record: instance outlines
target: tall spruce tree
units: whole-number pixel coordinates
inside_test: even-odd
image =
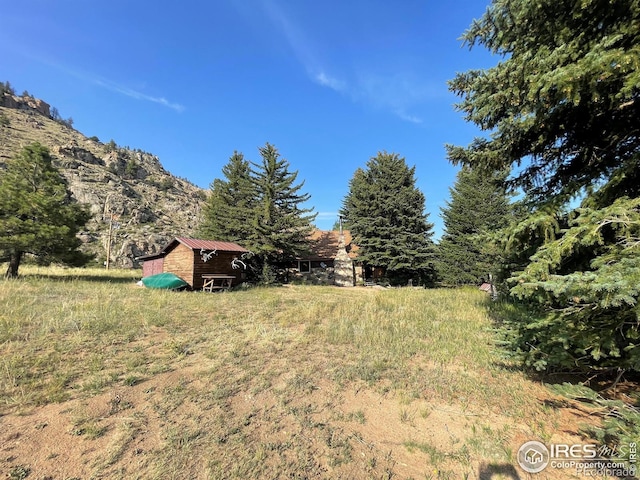
[[[424,284],[431,284],[434,279],[434,246],[432,240],[432,224],[427,221],[428,216],[425,212],[425,197],[415,184],[415,167],[408,168],[404,158],[394,153],[381,152],[367,162],[366,169],[357,169],[350,183],[350,189],[343,202],[342,214],[353,236],[354,241],[359,247],[359,260],[371,266],[384,268],[388,278],[392,284],[406,284],[407,280],[413,278],[418,279]]]
[[[528,364],[540,369],[561,368],[603,372],[640,369],[640,203],[640,3],[634,0],[585,1],[561,0],[494,0],[483,17],[474,22],[463,38],[470,45],[481,44],[504,59],[494,68],[458,74],[450,87],[463,98],[458,107],[468,119],[490,134],[489,138],[478,138],[466,148],[448,146],[450,160],[490,172],[518,166],[508,183],[525,194],[527,215],[505,233],[506,245],[514,252],[529,250],[533,254],[523,268],[512,273],[513,294],[528,303],[527,314],[512,323],[514,348]],[[541,313],[532,318],[533,306],[537,304]],[[578,209],[571,201],[582,200]]]
[[[81,243],[75,235],[91,216],[88,210],[73,200],[64,179],[52,163],[52,159],[47,148],[37,143],[26,146],[11,160],[7,163],[6,170],[0,172],[0,255],[9,261],[5,277],[10,278],[17,277],[20,264],[25,254],[31,254],[41,263],[45,264],[56,261],[68,264],[79,265],[87,261],[88,257],[77,250]]]
[[[465,166],[458,172],[455,184],[450,190],[451,199],[442,210],[445,232],[437,246],[437,264],[438,279],[445,285],[469,285],[477,284],[491,274],[495,276],[503,267],[504,260],[501,250],[496,243],[494,236],[497,231],[508,224],[510,207],[504,184],[505,174],[487,175]]]
[[[310,194],[300,192],[305,182],[296,183],[298,172],[289,170],[289,162],[282,158],[275,147],[268,143],[259,149],[262,160],[259,164],[247,161],[241,153],[235,152],[223,169],[226,180],[216,178],[211,184],[211,194],[207,202],[202,222],[198,230],[199,235],[222,240],[234,241],[251,250],[254,255],[249,262],[252,271],[259,280],[268,283],[274,280],[277,263],[293,259],[306,252],[309,246],[308,237],[312,230],[315,217],[312,208],[306,208],[302,205],[310,199]]]
[[[257,194],[251,176],[250,162],[244,158],[243,154],[235,151],[227,163],[222,169],[225,179],[214,179],[210,186],[211,192],[203,210],[203,219],[198,230],[198,235],[205,238],[235,242],[245,244],[253,235],[253,227]]]
[[[294,258],[308,251],[309,246],[308,237],[313,228],[313,222],[316,216],[313,212],[313,208],[306,208],[302,205],[310,199],[309,193],[300,193],[305,181],[296,184],[298,172],[289,170],[289,162],[282,157],[274,146],[268,143],[263,147],[258,148],[263,161],[253,164],[252,179],[256,194],[255,213],[252,235],[250,239],[251,249],[262,259],[265,272],[279,262]]]

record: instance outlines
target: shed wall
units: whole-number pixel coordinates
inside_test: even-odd
[[[150,260],[145,260],[143,263],[143,277],[147,277],[153,275],[158,274],[163,272],[163,265],[164,257],[154,259]]]
[[[169,272],[178,276],[184,280],[193,288],[199,288],[194,283],[194,260],[195,252],[185,245],[179,243],[176,247],[165,255],[163,265],[163,272]],[[200,289],[202,285],[200,282]]]
[[[197,250],[194,254],[193,266],[194,264],[193,283],[192,287],[195,289],[201,289],[203,284],[202,274],[223,274],[237,277],[232,282],[233,287],[243,281],[242,275],[245,270],[239,269],[233,269],[232,264],[233,259],[240,256],[241,252],[218,252],[214,255],[206,262],[203,261],[201,256]]]

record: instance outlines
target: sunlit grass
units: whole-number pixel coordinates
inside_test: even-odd
[[[307,470],[339,469],[358,461],[353,449],[366,444],[355,432],[318,418],[321,411],[327,418],[365,428],[371,425],[368,414],[361,407],[343,411],[340,404],[343,393],[366,388],[384,395],[391,393],[399,400],[393,421],[408,428],[428,421],[435,405],[450,405],[463,415],[494,411],[518,421],[541,414],[529,380],[520,372],[504,368],[502,359],[495,347],[491,321],[486,312],[486,295],[475,290],[378,289],[307,286],[243,289],[219,294],[151,290],[136,286],[140,271],[25,268],[18,279],[0,283],[0,413],[25,412],[37,405],[91,397],[115,388],[132,388],[168,371],[180,372],[183,365],[197,365],[198,369],[155,395],[149,411],[163,418],[162,445],[148,460],[148,478],[254,478],[274,476],[266,457],[286,463],[292,476]],[[504,459],[510,456],[509,434],[477,424],[477,431],[444,449],[418,437],[405,439],[406,449],[421,452],[439,463],[459,462],[452,472],[468,471],[469,455],[490,456],[497,451]],[[122,459],[145,419],[136,416],[106,431],[102,420],[84,416],[77,419],[77,431],[91,439],[111,434],[107,455],[94,467],[104,473]],[[394,463],[374,450],[362,468],[380,478]],[[232,415],[234,398],[262,398],[270,407]],[[189,406],[202,413],[198,420],[176,414]],[[253,429],[256,416],[269,436]],[[194,458],[201,459],[199,470],[193,467]]]
[[[319,355],[331,355],[331,351],[341,351],[341,361],[331,367],[331,377],[339,383],[361,380],[415,393],[425,391],[441,399],[473,397],[475,402],[490,404],[505,393],[500,385],[509,376],[513,382],[518,376],[499,369],[483,293],[470,290],[434,290],[412,289],[374,290],[315,287],[261,288],[212,296],[199,292],[173,292],[143,289],[134,284],[139,272],[90,270],[25,268],[20,279],[0,283],[0,340],[4,403],[8,405],[28,405],[67,398],[74,390],[97,392],[114,382],[135,383],[134,379],[147,376],[155,363],[170,363],[179,357],[200,349],[215,357],[220,353],[242,357],[242,352],[312,349]],[[169,335],[163,348],[145,354],[144,338],[160,329]],[[515,392],[510,403],[520,404]],[[136,350],[130,347],[138,341],[143,342]]]

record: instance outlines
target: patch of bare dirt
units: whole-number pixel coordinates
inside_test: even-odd
[[[407,398],[362,384],[337,385],[321,373],[329,368],[326,358],[299,360],[279,356],[276,350],[260,362],[239,362],[223,370],[214,366],[220,363],[197,352],[181,359],[173,371],[158,374],[139,384],[114,388],[95,396],[36,408],[25,414],[8,414],[0,418],[0,470],[6,478],[29,471],[28,478],[53,480],[101,478],[333,478],[356,479],[383,478],[446,478],[523,479],[530,478],[515,465],[515,456],[521,443],[547,435],[550,442],[579,443],[578,425],[589,418],[589,413],[567,404],[550,408],[550,418],[515,419],[498,412],[487,412],[467,406],[444,404],[428,398]],[[555,471],[534,478],[574,478],[567,472]]]

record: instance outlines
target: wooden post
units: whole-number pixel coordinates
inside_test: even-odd
[[[107,244],[107,249],[106,266],[106,270],[108,270],[110,265],[111,245],[112,234],[113,220],[113,214],[110,214],[109,221],[109,226]]]

